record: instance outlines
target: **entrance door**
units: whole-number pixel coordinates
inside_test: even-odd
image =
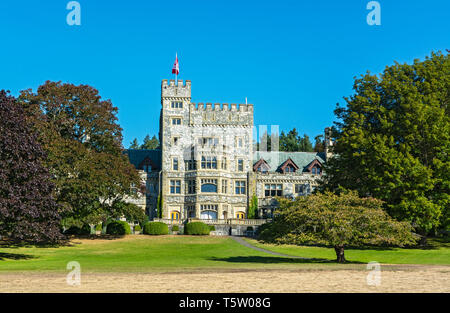
[[[171,214],[171,219],[174,220],[179,220],[180,216],[179,212],[176,211],[172,211]]]

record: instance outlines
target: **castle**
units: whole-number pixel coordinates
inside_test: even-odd
[[[293,197],[307,195],[313,191],[323,173],[324,166],[331,143],[326,129],[325,138],[325,153],[307,152],[257,151],[253,136],[256,131],[253,120],[253,104],[224,104],[200,103],[196,104],[191,102],[191,81],[163,80],[161,85],[160,142],[160,150],[126,150],[130,161],[139,170],[145,190],[138,199],[130,200],[143,208],[151,219],[159,219],[165,221],[181,222],[191,218],[209,221],[246,221],[249,217],[249,209],[257,199],[256,215],[249,218],[269,219],[276,204],[275,196]],[[278,138],[272,136],[272,147],[276,147]]]

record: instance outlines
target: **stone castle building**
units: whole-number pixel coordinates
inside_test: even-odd
[[[163,80],[161,88],[160,139],[160,150],[126,150],[130,161],[139,171],[146,188],[139,198],[132,201],[144,209],[151,219],[158,218],[161,214],[163,220],[183,221],[187,219],[220,220],[247,219],[252,199],[258,198],[257,217],[262,218],[271,217],[273,209],[276,205],[275,196],[295,197],[309,194],[313,191],[323,172],[322,168],[326,161],[327,150],[332,143],[325,132],[325,153],[303,152],[257,151],[254,142],[255,129],[253,118],[254,108],[252,104],[196,104],[191,102],[191,80],[184,81]],[[277,138],[273,138],[272,143],[276,142]]]

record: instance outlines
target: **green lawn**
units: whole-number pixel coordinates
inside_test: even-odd
[[[109,272],[192,271],[214,269],[275,269],[316,268],[339,269],[350,266],[363,269],[364,264],[341,265],[331,261],[325,262],[321,260],[308,260],[280,257],[254,250],[239,244],[229,237],[161,236],[134,235],[118,239],[85,239],[81,241],[77,240],[68,246],[54,247],[38,247],[34,246],[20,247],[7,247],[0,244],[0,273],[30,271],[67,271],[66,266],[69,261],[78,261],[85,272]],[[395,264],[450,264],[450,245],[442,243],[434,249],[424,249],[361,250],[349,249],[346,253],[347,260],[364,263],[371,261]],[[322,258],[334,261],[334,249],[312,247],[278,246],[262,244],[254,240],[247,240],[253,244],[270,250],[287,254],[313,258]]]
[[[345,256],[348,261],[354,262],[367,263],[371,261],[387,264],[431,264],[450,265],[450,242],[447,240],[429,239],[427,247],[422,249],[383,248],[376,249],[345,249]],[[304,246],[286,245],[277,245],[267,244],[250,239],[244,239],[248,242],[255,246],[268,250],[289,255],[311,258],[318,258],[332,260],[336,259],[335,250],[331,248]]]
[[[127,236],[121,239],[107,240],[92,239],[68,246],[53,248],[32,247],[6,248],[0,246],[0,272],[39,271],[66,271],[66,264],[71,261],[78,261],[84,271],[107,272],[136,272],[159,271],[179,271],[213,268],[247,268],[264,267],[295,266],[301,263],[294,259],[276,257],[245,247],[226,237],[164,236],[153,236],[140,235],[136,236]]]

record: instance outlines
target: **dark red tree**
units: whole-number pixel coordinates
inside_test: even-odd
[[[0,235],[15,241],[38,243],[56,242],[62,238],[59,227],[60,223],[60,208],[53,199],[54,186],[50,180],[50,174],[42,164],[45,154],[37,140],[37,136],[26,122],[22,106],[17,103],[14,98],[1,89],[0,94]]]

